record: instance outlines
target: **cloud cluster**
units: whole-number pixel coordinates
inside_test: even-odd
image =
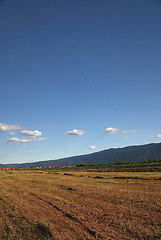
[[[127,134],[135,133],[138,131],[136,130],[122,130],[118,128],[109,127],[103,130],[103,132],[107,134],[123,134],[123,138],[128,139],[130,136]],[[81,135],[85,134],[85,131],[81,130],[74,129],[74,130],[69,131],[64,134],[68,135]],[[96,149],[96,146],[92,145],[93,146],[89,146],[88,149]],[[76,140],[82,140],[82,138],[76,138]],[[73,149],[69,148],[66,150],[70,151]]]
[[[86,133],[82,130],[80,130],[74,129],[74,130],[66,132],[65,134],[70,135],[82,135]]]
[[[26,143],[36,141],[43,141],[47,140],[47,138],[39,137],[42,136],[42,132],[41,132],[38,130],[33,131],[29,130],[22,130],[20,133],[26,137],[18,138],[20,137],[13,137],[8,139],[0,140],[0,143],[4,143],[5,142],[10,144],[13,143]],[[0,132],[9,132],[10,135],[13,135],[17,133],[15,132],[11,132],[14,130],[18,130],[23,128],[18,125],[9,125],[4,123],[0,123]]]
[[[16,130],[20,129],[22,128],[18,125],[8,125],[4,123],[0,123],[0,132],[4,132]]]
[[[103,130],[103,131],[108,134],[126,134],[135,133],[138,131],[136,130],[126,130],[120,131],[119,127],[118,129],[111,127],[109,127]],[[130,136],[125,136],[125,138],[128,138]]]
[[[159,134],[158,133],[157,138],[161,138],[161,135]]]

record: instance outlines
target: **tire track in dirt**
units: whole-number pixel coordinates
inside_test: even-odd
[[[55,209],[62,213],[63,213],[63,215],[71,220],[75,221],[76,222],[82,226],[92,237],[96,238],[96,232],[92,230],[91,230],[80,221],[76,218],[70,214],[66,212],[57,206],[50,202],[46,200],[45,200],[38,196],[33,193],[30,193],[31,195],[46,203],[50,205]]]

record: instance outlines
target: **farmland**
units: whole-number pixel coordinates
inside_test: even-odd
[[[95,169],[73,168],[69,169],[7,170],[0,170],[0,239],[23,239],[21,240],[40,239],[73,240],[94,239],[161,239],[161,172],[157,171],[151,172],[132,172],[106,171]]]

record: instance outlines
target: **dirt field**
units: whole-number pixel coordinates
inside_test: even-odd
[[[146,173],[124,172],[92,172],[44,170],[0,170],[0,239],[19,239],[23,240],[38,239],[80,240],[87,239],[112,239],[121,240],[125,239],[129,240],[134,239],[161,239],[161,172]]]

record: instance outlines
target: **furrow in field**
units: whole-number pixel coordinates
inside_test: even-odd
[[[50,202],[43,199],[36,195],[32,193],[30,194],[34,196],[35,196],[35,197],[44,202],[50,205],[57,210],[62,213],[63,213],[64,216],[74,221],[75,222],[76,222],[83,226],[84,229],[91,235],[95,238],[96,238],[96,232],[91,230],[86,226],[82,224],[79,220],[70,214],[61,209],[57,206]]]

